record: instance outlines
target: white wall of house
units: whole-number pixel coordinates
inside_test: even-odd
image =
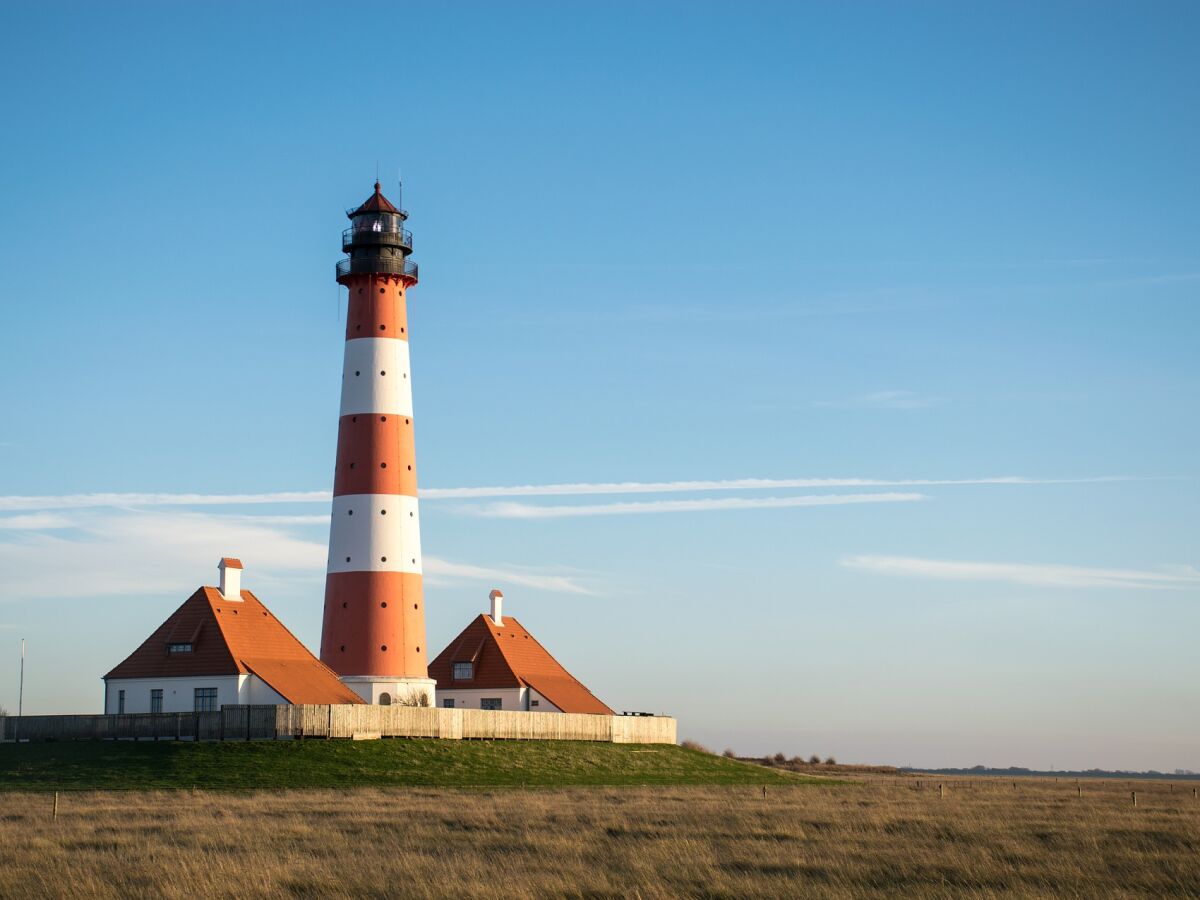
[[[254,675],[242,676],[243,683],[239,692],[240,703],[251,704],[279,705],[289,703],[266,682]]]
[[[501,700],[501,706],[503,710],[557,712],[561,711],[544,697],[529,687],[496,689],[457,688],[437,689],[437,707],[447,706],[447,701],[453,701],[453,708],[468,709],[482,709],[481,701],[485,698]]]
[[[124,713],[151,713],[151,693],[155,688],[163,691],[162,712],[193,712],[195,707],[194,688],[217,688],[217,709],[226,704],[281,704],[287,702],[263,680],[251,674],[236,675],[117,679],[108,679],[105,684],[104,714],[116,714],[119,710],[119,691],[125,690]]]
[[[528,694],[528,708],[530,711],[553,712],[560,712],[562,711],[546,698],[531,687],[527,688]]]

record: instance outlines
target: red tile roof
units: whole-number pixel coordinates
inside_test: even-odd
[[[437,683],[439,690],[459,688],[508,688],[529,686],[564,712],[613,715],[613,711],[567,671],[514,617],[503,616],[503,626],[498,626],[486,615],[480,614],[430,663],[429,674]],[[469,681],[454,681],[453,662],[474,662],[474,677]]]
[[[221,561],[226,568],[230,568],[243,569],[244,567],[240,560],[236,558],[231,558],[225,557]]]
[[[361,213],[376,212],[398,213],[401,211],[383,196],[380,183],[377,180],[374,185],[374,194],[356,209],[349,213],[350,218]]]
[[[215,587],[203,587],[197,590],[131,655],[105,675],[105,679],[227,675],[253,673],[267,683],[289,703],[363,703],[362,699],[339,680],[336,674],[317,659],[250,591],[241,590],[241,602],[226,601]],[[168,653],[168,644],[192,644],[191,652]]]

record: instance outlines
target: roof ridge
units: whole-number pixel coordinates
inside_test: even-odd
[[[553,661],[564,674],[573,682],[599,703],[607,708],[607,704],[602,701],[568,669],[560,663],[539,640],[521,625],[522,629],[528,636],[546,655],[549,659]],[[519,620],[515,620],[519,624]]]
[[[513,677],[521,686],[526,682],[519,672],[519,668],[506,652],[502,641],[497,639],[499,635],[492,632],[492,628],[503,628],[503,626],[496,625],[486,613],[480,613],[477,620],[482,620],[487,635],[486,640],[490,640],[493,645],[497,648],[504,663]]]
[[[272,613],[253,592],[243,589],[240,593],[250,596],[262,609],[285,633],[323,668],[340,681],[340,676],[307,648],[305,644],[296,637],[279,618]],[[275,657],[262,657],[266,659]]]
[[[224,655],[221,665],[232,664],[233,672],[216,672],[212,674],[229,674],[240,673],[241,669],[219,624],[219,617],[215,613],[207,596],[208,586],[200,586],[177,607],[130,653],[119,663],[108,671],[102,678],[119,677],[115,673],[148,650],[157,636],[161,636],[162,656],[167,656],[166,644],[174,635],[179,623],[172,624],[173,620],[184,615],[191,605],[195,605],[201,612],[201,616],[207,614],[214,623],[220,639],[219,643],[221,648],[218,653]],[[193,641],[204,624],[203,619],[193,631]],[[170,630],[166,631],[168,625],[172,626]]]

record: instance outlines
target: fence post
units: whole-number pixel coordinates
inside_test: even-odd
[[[1137,794],[1136,790],[1132,791],[1131,792],[1132,804],[1135,808],[1137,805]]]
[[[59,793],[55,790],[53,800],[53,804],[52,819],[56,821],[58,813]]]

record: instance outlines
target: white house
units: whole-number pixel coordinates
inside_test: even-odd
[[[224,558],[219,562],[220,587],[201,587],[143,642],[131,655],[105,675],[105,714],[219,710],[223,704],[363,703],[360,697],[342,684],[335,673],[319,661],[250,591],[240,589],[242,565],[237,559]]]
[[[519,710],[614,715],[613,711],[564,668],[514,617],[502,615],[503,594],[497,589],[490,593],[491,614],[477,616],[429,665],[429,675],[437,681],[436,695],[439,706],[455,708]]]

